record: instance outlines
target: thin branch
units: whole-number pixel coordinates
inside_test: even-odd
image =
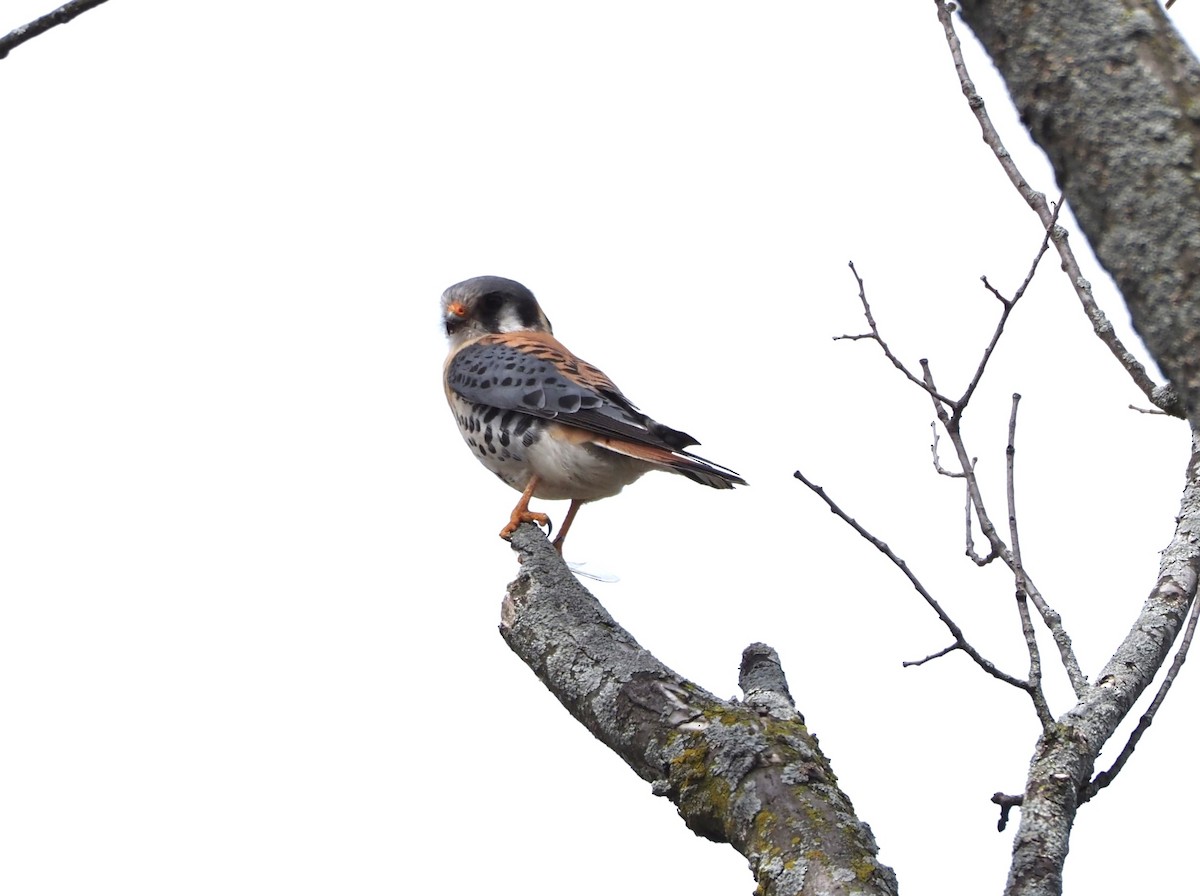
[[[864,281],[858,274],[852,260],[848,265],[858,285],[859,290],[858,294],[870,329],[869,334],[835,336],[835,340],[851,340],[868,339],[877,343],[889,361],[907,378],[922,389],[929,391],[929,387],[916,377],[891,350],[881,336],[866,295]],[[955,406],[955,401],[933,390],[930,394],[936,401],[940,401],[950,406]]]
[[[859,288],[858,294],[870,329],[868,334],[840,337],[848,339],[868,339],[876,342],[890,362],[908,379],[919,386],[930,396],[936,415],[954,444],[963,476],[966,480],[969,502],[967,513],[967,555],[980,567],[997,556],[1016,574],[1019,566],[988,515],[974,472],[974,461],[970,459],[961,434],[961,418],[979,383],[1002,335],[1008,318],[1029,286],[1058,226],[1057,209],[1052,213],[1038,250],[1023,281],[1012,299],[1005,298],[985,277],[982,283],[1002,305],[1002,312],[976,369],[962,396],[957,400],[949,398],[936,387],[927,358],[918,360],[923,374],[919,379],[894,354],[880,332],[865,292],[865,284],[851,261],[849,266]],[[1017,589],[1033,603],[1053,637],[1069,680],[1077,697],[1085,692],[1087,684],[1060,616],[1045,600],[1025,570],[1021,568],[1020,576],[1024,584]],[[985,557],[975,553],[970,531],[970,509],[972,505],[990,547],[989,555]],[[1049,716],[1039,680],[1029,683],[1037,711],[1044,724]],[[935,426],[934,464],[939,473],[952,474],[942,468],[936,450],[936,430]]]
[[[1013,560],[1013,571],[1017,578],[1018,589],[1024,590],[1026,583],[1021,557],[1015,505],[1015,433],[1017,413],[1021,397],[1019,393],[1013,393],[1008,432],[1008,442],[1006,448],[1006,492]]]
[[[107,1],[105,0],[72,0],[49,13],[27,24],[14,29],[0,40],[0,59],[6,58],[10,51],[25,42],[59,25],[65,24],[81,14]]]
[[[964,470],[956,473],[946,469],[941,466],[938,450],[939,437],[938,432],[938,420],[931,421],[932,437],[931,451],[935,469],[939,474],[952,478],[962,478],[966,481],[964,512],[965,530],[965,554],[979,567],[987,565],[1000,555],[994,545],[986,556],[979,555],[974,548],[972,520],[972,488],[971,483],[974,479],[974,470],[978,458],[972,457]]]
[[[984,657],[967,641],[961,629],[943,609],[909,568],[906,562],[895,554],[886,543],[877,538],[847,514],[826,493],[824,489],[808,480],[800,470],[793,475],[825,502],[829,509],[890,560],[905,576],[917,592],[934,611],[954,638],[954,645],[939,655],[944,655],[954,649],[962,650],[983,670],[997,679],[1024,691],[1030,691],[1029,683],[1005,673]]]
[[[835,340],[871,340],[878,344],[888,360],[910,381],[930,394],[934,401],[951,409],[956,420],[965,410],[980,381],[1004,331],[1008,318],[1032,281],[1042,258],[1048,250],[1051,232],[1047,230],[1026,276],[1012,299],[1005,298],[985,277],[981,278],[984,286],[1002,304],[1002,312],[978,365],[962,396],[957,399],[952,399],[938,391],[927,376],[919,378],[896,356],[882,336],[865,293],[865,285],[853,262],[848,263],[858,286],[858,295],[870,329],[869,333],[838,336]],[[919,363],[924,367],[927,363],[923,358]]]
[[[953,417],[935,402],[934,407],[956,450],[960,465],[968,474],[966,479],[971,502],[974,507],[982,531],[1001,560],[1015,573],[1015,566],[1012,551],[1000,536],[987,511],[974,472],[974,464],[969,458],[962,436],[959,419]],[[1050,632],[1058,648],[1064,669],[1077,697],[1081,697],[1089,686],[1074,653],[1072,643],[1060,616],[1046,601],[1031,579],[1027,570],[1023,570],[1026,594],[1033,603]],[[933,377],[927,360],[921,359],[922,369],[927,383],[933,387]]]
[[[1111,323],[1095,301],[1090,283],[1083,275],[1068,241],[1068,232],[1055,221],[1063,200],[1061,196],[1053,211],[1043,192],[1035,191],[1018,169],[990,119],[983,100],[969,76],[954,27],[950,7],[945,0],[935,0],[938,18],[942,25],[963,93],[981,128],[982,137],[1017,191],[1039,218],[1061,259],[1063,270],[1068,276],[1094,331],[1126,371],[1136,385],[1154,405],[1170,415],[1183,418],[1185,414],[1182,400],[1172,387],[1156,385],[1142,363],[1124,345],[1114,331]]]
[[[975,551],[972,530],[972,499],[971,486],[968,482],[965,492],[964,510],[965,522],[965,553],[979,568],[987,565],[1000,556],[995,546],[991,546],[988,555],[980,555]],[[975,474],[974,468],[978,458],[971,458],[969,479],[974,480]]]
[[[1036,255],[1025,278],[1011,300],[1005,299],[988,281],[986,277],[981,278],[984,285],[1002,304],[1003,310],[992,337],[969,384],[955,410],[957,416],[961,416],[979,383],[1002,334],[1007,320],[1017,303],[1024,294],[1032,281],[1042,258],[1048,249],[1050,238],[1050,228],[1048,228]],[[1054,220],[1058,219],[1056,209]]]
[[[1193,432],[1192,450],[1175,530],[1160,558],[1159,576],[1130,630],[1098,674],[1096,682],[1057,723],[1053,732],[1039,739],[1029,767],[1019,828],[1014,840],[1009,893],[1040,894],[1061,893],[1060,871],[1065,862],[1071,825],[1091,783],[1098,754],[1168,660],[1172,645],[1186,626],[1200,579],[1200,434]],[[1033,881],[1035,885],[1012,887],[1013,881]]]
[[[961,649],[961,645],[958,641],[945,648],[927,656],[919,660],[902,662],[902,668],[921,666],[933,660],[949,654],[954,651]]]
[[[934,401],[934,410],[955,449],[960,467],[964,472],[970,504],[974,507],[981,531],[987,539],[993,552],[1002,557],[1008,553],[1008,548],[991,521],[983,501],[982,493],[974,473],[975,459],[969,456],[961,433],[960,418],[947,412],[946,407]],[[927,386],[927,391],[936,389],[932,372],[928,359],[921,359],[923,380]]]
[[[931,451],[934,468],[941,475],[953,478],[965,478],[967,473],[961,472],[955,473],[941,466],[938,450],[939,437],[937,427],[937,420],[931,422],[932,436]]]
[[[1159,708],[1164,700],[1188,655],[1200,615],[1200,601],[1193,600],[1189,613],[1188,621],[1181,642],[1170,667],[1149,707],[1142,716],[1121,752],[1109,769],[1096,775],[1081,795],[1080,803],[1088,801],[1102,789],[1112,783],[1132,755],[1140,739],[1151,725]]]
[[[998,792],[992,795],[991,801],[1000,807],[1000,816],[997,825],[997,831],[1002,832],[1006,829],[1009,819],[1010,812],[1013,807],[1020,807],[1023,803],[1023,795],[1009,795]]]
[[[1027,596],[1028,583],[1021,558],[1015,501],[1015,432],[1020,395],[1015,392],[1012,397],[1012,404],[1008,429],[1008,443],[1006,449],[1006,490],[1012,557],[1012,569],[1016,582],[1016,604],[1030,660],[1028,677],[1031,698],[1044,731],[1049,731],[1055,723],[1041,686],[1042,673],[1040,653],[1028,607]]]

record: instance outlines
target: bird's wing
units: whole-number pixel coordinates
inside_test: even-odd
[[[446,371],[446,387],[468,401],[557,421],[597,434],[673,451],[681,451],[698,442],[688,434],[663,426],[640,412],[601,370],[577,358],[549,333],[525,331],[488,335],[463,347],[450,359]]]

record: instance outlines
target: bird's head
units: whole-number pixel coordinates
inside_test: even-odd
[[[441,298],[442,316],[447,336],[454,347],[485,335],[526,330],[552,332],[550,322],[540,308],[532,292],[519,282],[496,276],[482,276],[463,281],[447,288]]]

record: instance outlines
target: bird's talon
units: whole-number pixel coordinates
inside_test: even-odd
[[[542,513],[525,510],[523,511],[514,511],[509,523],[499,532],[501,539],[509,540],[520,525],[526,522],[532,522],[540,526],[552,527],[552,525],[548,516]]]

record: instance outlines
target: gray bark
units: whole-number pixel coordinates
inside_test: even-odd
[[[776,653],[764,644],[753,644],[743,654],[740,683],[746,702],[721,700],[669,669],[635,641],[578,582],[538,528],[525,523],[511,539],[522,560],[519,576],[509,587],[502,611],[501,635],[568,711],[651,785],[654,793],[670,798],[691,830],[712,840],[731,844],[748,859],[760,893],[768,896],[865,894],[895,896],[894,872],[877,861],[877,847],[868,826],[857,819],[830,766],[794,706]]]
[[[1194,427],[1200,424],[1200,181],[1197,177],[1200,130],[1200,65],[1155,0],[1044,0],[1036,3],[1008,0],[962,0],[961,14],[996,64],[1033,139],[1045,151],[1074,214],[1098,258],[1119,286],[1138,332],[1181,397]]]
[[[1060,186],[1095,253],[1119,286],[1140,335],[1182,399],[1195,433],[1200,423],[1200,183],[1196,142],[1200,136],[1200,66],[1156,3],[1146,0],[1048,0],[1040,3],[962,0],[962,16],[991,55],[1031,135],[1048,155]],[[1081,798],[1088,791],[1098,753],[1162,665],[1194,599],[1200,563],[1200,466],[1195,439],[1175,536],[1163,555],[1159,579],[1132,629],[1095,682],[1039,741],[1030,768],[1006,893],[1059,895],[1072,824]]]
[[[1062,874],[1076,811],[1091,782],[1097,756],[1166,660],[1175,639],[1183,627],[1200,579],[1200,439],[1194,438],[1175,534],[1161,556],[1159,577],[1132,628],[1094,682],[1074,705],[1038,742],[1027,779],[1006,891],[1011,896],[1056,896],[1062,892]]]

